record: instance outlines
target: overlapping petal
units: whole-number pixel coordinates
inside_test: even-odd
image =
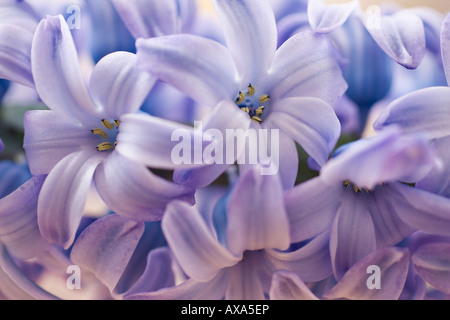
[[[145,166],[125,158],[116,152],[113,152],[97,169],[94,177],[97,189],[100,195],[107,205],[116,213],[122,216],[137,220],[151,221],[156,220],[160,220],[165,210],[166,205],[173,199],[185,199],[189,204],[194,204],[194,190],[188,187],[177,185],[155,175]]]
[[[430,139],[438,138],[450,135],[450,129],[448,125],[450,118],[450,88],[446,87],[431,87],[416,91],[401,97],[392,102],[376,121],[374,125],[376,130],[381,130],[383,126],[398,125],[406,132],[422,132],[427,135]]]
[[[70,255],[72,261],[82,268],[91,272],[109,288],[111,292],[114,290],[133,253],[144,230],[144,223],[133,221],[113,214],[105,217],[94,222],[85,229],[77,239]]]
[[[25,133],[23,146],[26,152],[31,172],[34,175],[48,174],[55,165],[65,157],[71,153],[85,149],[91,148],[95,150],[95,147],[98,143],[98,139],[86,128],[80,124],[69,119],[60,116],[60,114],[51,110],[36,110],[25,113],[24,122]]]
[[[194,140],[194,128],[185,125],[181,125],[177,123],[143,114],[127,114],[121,118],[120,131],[117,137],[117,143],[116,150],[123,156],[152,168],[159,169],[174,169],[177,165],[173,159],[172,152],[179,143],[174,134],[178,132],[184,133],[180,135],[190,140],[186,142],[190,147]],[[199,148],[191,148],[192,154],[192,159],[202,156],[203,150],[203,145]],[[200,166],[192,162],[183,164],[187,167]]]
[[[233,58],[227,48],[215,41],[193,35],[184,34],[167,36],[149,39],[138,39],[137,44],[138,68],[149,72],[158,78],[169,83],[198,102],[213,106],[224,99],[234,99],[240,89],[238,81],[238,75]]]
[[[347,84],[342,76],[341,70],[336,58],[336,54],[328,38],[323,35],[316,35],[311,32],[306,31],[295,35],[288,39],[276,52],[271,68],[269,69],[267,81],[265,85],[266,90],[272,98],[277,99],[292,97],[315,97],[320,98],[331,104],[335,102],[343,95],[347,88]]]
[[[277,32],[274,14],[270,5],[267,1],[249,0],[214,0],[215,9],[222,22],[227,45],[235,61],[241,78],[244,83],[253,83],[262,76],[264,76],[270,67],[277,45]]]
[[[67,156],[59,162],[48,175],[40,193],[38,203],[38,221],[39,227],[44,238],[51,243],[56,243],[66,248],[72,244],[77,230],[82,217],[87,195],[91,187],[95,170],[101,161],[103,161],[105,156],[94,149],[93,151],[82,151],[73,153]]]
[[[426,50],[425,28],[422,21],[419,17],[408,11],[399,11],[391,15],[382,15],[380,18],[380,25],[376,26],[366,22],[371,17],[366,17],[365,25],[368,31],[381,48],[393,59],[398,63],[406,68],[413,69],[419,65],[424,57]]]
[[[330,237],[330,253],[333,264],[333,273],[338,280],[358,261],[368,254],[372,252],[376,249],[376,244],[375,229],[369,212],[366,206],[362,203],[355,200],[357,195],[350,193],[344,193],[345,198],[342,202],[332,226]]]
[[[446,243],[438,243],[440,242],[423,245],[412,255],[412,261],[417,272],[424,280],[443,293],[450,294],[450,244]]]
[[[271,300],[319,300],[319,298],[315,296],[304,282],[300,278],[297,274],[282,270],[276,272],[273,277],[273,282],[269,294]]]
[[[285,250],[290,246],[288,218],[284,206],[282,192],[282,185],[277,175],[261,175],[256,168],[255,170],[250,170],[240,178],[230,195],[228,204],[227,221],[228,225],[227,230],[228,247],[231,252],[238,256],[249,250],[251,251],[269,248]]]
[[[64,18],[60,16],[49,17],[41,21],[38,26],[34,37],[31,56],[32,70],[37,92],[44,103],[51,109],[59,113],[61,117],[66,117],[66,119],[76,122],[84,123],[89,122],[94,115],[101,119],[103,118],[96,113],[99,111],[93,103],[89,94],[79,63],[77,51],[69,28]]]
[[[355,184],[360,188],[364,188],[373,189],[376,185],[395,181],[414,182],[422,178],[431,171],[433,167],[441,165],[435,154],[429,147],[425,138],[420,135],[406,136],[397,128],[391,128],[376,136],[364,140],[360,140],[348,146],[345,151],[339,154],[328,162],[328,164],[321,170],[321,174],[327,183],[334,184],[348,180]]]
[[[38,18],[29,5],[25,2],[4,3],[0,6],[0,60],[2,67],[0,71],[0,77],[10,80],[29,87],[34,87],[34,82],[31,70],[31,49],[34,32],[38,24]]]
[[[163,1],[157,1],[135,0],[131,1],[117,0],[113,0],[112,2],[123,21],[135,39],[142,38],[149,38],[178,33],[179,31],[177,1],[173,0]]]
[[[4,245],[0,243],[0,272],[1,278],[0,282],[2,291],[6,291],[4,294],[11,299],[24,300],[60,300],[56,296],[44,290],[33,281],[18,267],[13,259]]]
[[[267,120],[268,123],[272,123],[283,130],[289,137],[298,142],[309,155],[321,166],[326,163],[331,152],[335,146],[341,132],[340,123],[332,107],[322,100],[317,98],[310,98],[304,97],[302,98],[288,98],[277,101],[277,103],[273,105],[273,109]]]
[[[409,250],[393,247],[376,250],[356,263],[352,267],[336,285],[324,295],[326,299],[373,300],[397,300],[403,290],[407,276],[410,262],[410,255]],[[378,266],[380,273],[381,289],[370,289],[367,283],[370,276],[367,271],[370,266]]]
[[[196,280],[203,282],[209,281],[219,274],[222,269],[232,266],[239,262],[241,259],[233,255],[215,239],[199,212],[195,209],[179,201],[173,201],[168,207],[162,221],[162,225],[163,231],[169,245],[186,274]]]
[[[49,248],[49,244],[42,238],[38,225],[37,216],[37,203],[40,190],[45,179],[45,176],[38,176],[32,178],[10,195],[0,200],[0,241],[7,247],[9,252],[14,256],[21,259],[30,259],[36,257],[43,251]]]
[[[135,69],[136,55],[128,52],[114,52],[101,59],[96,65],[92,73],[89,85],[92,98],[97,107],[103,111],[103,118],[112,119],[118,119],[123,115],[127,113],[134,113],[138,111],[152,88],[156,80],[147,73]]]
[[[308,1],[308,15],[310,24],[314,32],[319,33],[329,33],[335,30],[343,25],[351,14],[359,7],[359,1],[354,1],[350,2],[341,4],[327,5],[321,0],[315,1]]]
[[[445,19],[445,20],[442,26],[441,35],[441,45],[442,57],[444,68],[446,75],[448,85],[450,86],[450,13]]]

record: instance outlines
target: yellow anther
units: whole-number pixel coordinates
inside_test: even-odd
[[[114,145],[108,142],[103,142],[105,143],[102,143],[98,145],[97,146],[97,150],[100,151],[105,151],[114,149]]]
[[[101,122],[104,127],[110,130],[114,128],[114,125],[109,122],[108,120],[104,119],[102,119]]]
[[[254,95],[256,90],[255,89],[252,84],[249,84],[248,89],[248,96],[252,96]]]
[[[269,101],[270,100],[270,96],[268,95],[264,95],[259,98],[259,102],[262,104]]]
[[[121,121],[119,120],[114,120],[114,125],[115,123],[116,127],[119,127],[121,123]]]
[[[90,131],[94,134],[97,135],[98,135],[105,139],[107,139],[107,135],[104,131],[103,129],[98,128]]]
[[[250,113],[250,111],[248,107],[245,107],[243,108],[240,109],[246,112],[246,113]]]
[[[353,184],[353,189],[355,193],[357,193],[361,192],[361,189],[357,187],[354,185]]]
[[[245,94],[243,92],[239,92],[239,96],[236,100],[236,102],[235,100],[236,104],[238,104],[242,103],[245,99]]]
[[[252,120],[258,123],[261,123],[262,121],[262,119],[256,116],[254,116],[253,115]]]
[[[262,106],[257,109],[256,110],[256,115],[259,116],[262,114],[263,114],[264,108],[266,107]]]

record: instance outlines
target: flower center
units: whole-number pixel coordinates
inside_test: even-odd
[[[349,180],[347,180],[344,182],[344,186],[347,188],[349,188],[351,187],[355,193],[356,194],[363,192],[361,191],[364,190],[367,194],[371,194],[372,192],[372,191],[366,188],[363,188],[363,189],[357,186]]]
[[[251,83],[245,92],[240,91],[237,98],[236,98],[235,102],[240,109],[247,113],[252,120],[260,124],[265,118],[270,107],[270,96],[266,94],[260,95]]]
[[[105,151],[114,150],[117,144],[117,140],[116,140],[119,129],[120,124],[120,120],[113,120],[112,122],[106,119],[101,119],[102,128],[98,128],[91,130],[92,133],[100,138],[102,142],[96,146],[97,150],[101,152]]]

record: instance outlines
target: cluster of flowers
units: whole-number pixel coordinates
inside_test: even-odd
[[[11,126],[7,116],[22,103],[29,107],[18,121],[24,132],[18,149],[4,129],[0,169],[0,297],[11,299],[400,299],[444,299],[450,297],[450,77],[450,17],[428,8],[373,7],[363,11],[358,1],[331,5],[315,0],[212,0],[214,12],[200,10],[195,0],[92,0],[80,1],[0,0],[0,75],[3,127]],[[247,163],[236,160],[252,148],[247,143],[236,147],[233,163],[183,164],[173,162],[174,130],[184,129],[196,145],[195,121],[201,121],[203,128],[224,134],[228,130],[277,130],[276,161],[277,174],[260,174],[266,162]],[[218,153],[224,145],[213,139],[182,151],[195,158],[208,147]],[[69,286],[68,266],[81,271],[81,287]],[[267,144],[270,138],[259,135],[258,145]],[[101,203],[101,210],[93,210],[92,203]]]

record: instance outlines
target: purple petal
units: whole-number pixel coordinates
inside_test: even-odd
[[[377,184],[397,181],[414,182],[426,176],[434,166],[438,165],[435,155],[430,148],[425,138],[420,135],[402,135],[402,132],[396,128],[390,128],[376,136],[355,142],[347,147],[347,149],[329,161],[326,166],[322,168],[321,174],[326,181],[334,185],[344,181],[349,180],[360,188],[367,188],[371,191]]]
[[[264,175],[272,175],[276,174],[280,177],[283,188],[285,190],[292,188],[295,184],[297,179],[297,174],[299,166],[299,160],[297,146],[294,140],[286,134],[277,126],[273,123],[266,122],[266,123],[256,129],[258,133],[259,147],[258,162],[260,173]],[[242,174],[249,168],[255,167],[251,164],[245,164],[239,163],[239,169]],[[266,150],[266,154],[263,153],[261,145],[268,149]],[[267,130],[267,135],[262,131],[263,130]],[[268,160],[270,163],[265,164]]]
[[[282,45],[277,51],[269,73],[265,91],[274,99],[278,99],[290,97],[315,97],[320,98],[332,105],[343,95],[347,88],[347,84],[344,79],[340,68],[334,56],[334,50],[328,38],[323,35],[315,35],[311,32],[302,32],[293,36]]]
[[[319,33],[329,33],[335,30],[343,25],[347,20],[350,15],[359,7],[359,1],[354,1],[346,3],[330,5],[325,4],[322,0],[317,0],[315,1],[308,1],[308,15],[311,26],[314,32]]]
[[[343,189],[341,185],[334,187],[329,186],[319,177],[300,184],[285,192],[284,199],[287,213],[289,218],[290,228],[290,235],[292,243],[303,241],[313,237],[323,232],[330,227],[338,210],[342,195]]]
[[[382,114],[374,124],[375,130],[381,130],[382,127],[397,124],[407,133],[412,132],[425,132],[431,140],[432,139],[450,135],[450,130],[448,124],[450,121],[450,88],[446,87],[433,87],[416,91],[406,95],[394,101]]]
[[[272,263],[276,270],[286,270],[296,273],[304,282],[315,282],[323,280],[332,274],[332,268],[330,259],[329,242],[329,232],[327,231],[318,236],[299,249],[289,252],[281,252],[277,250],[266,250],[268,258]]]
[[[444,168],[435,168],[423,179],[416,183],[416,188],[423,190],[433,193],[438,194],[445,197],[450,198],[450,148],[448,147],[450,144],[450,135],[442,138],[437,139],[432,142],[432,146],[436,149],[440,159],[441,159],[444,164]]]
[[[196,101],[210,106],[214,106],[223,99],[233,99],[238,94],[240,89],[237,81],[238,77],[234,61],[227,48],[212,40],[193,35],[183,34],[147,39],[137,39],[137,67],[149,72],[158,78],[172,85]]]
[[[355,264],[335,286],[324,295],[325,299],[339,299],[364,300],[397,300],[403,290],[407,276],[410,262],[409,250],[393,247],[378,250],[368,255]],[[368,272],[370,266],[379,266],[381,284],[380,289],[369,289],[367,283],[373,273]]]
[[[110,289],[111,293],[120,279],[144,231],[144,223],[140,222],[136,222],[116,215],[110,215],[94,222],[85,229],[77,239],[71,252],[71,260],[78,266],[91,272]]]
[[[58,300],[58,298],[40,287],[26,275],[24,273],[16,264],[8,252],[4,245],[0,244],[0,285],[3,294],[4,294],[11,299],[18,300]]]
[[[399,217],[403,220],[403,222],[418,230],[436,235],[450,236],[450,199],[421,190],[401,184],[396,184],[395,192],[392,192],[392,196],[396,197]]]
[[[397,244],[411,234],[416,230],[402,221],[397,212],[402,209],[397,207],[398,202],[397,199],[391,196],[394,187],[390,184],[386,184],[381,187],[375,189],[370,195],[363,200],[367,202],[367,207],[371,215],[375,230],[377,243],[377,247],[392,246]]]
[[[238,180],[230,196],[228,204],[227,227],[227,231],[228,249],[237,256],[248,250],[258,250],[268,248],[285,250],[290,246],[288,218],[284,207],[281,183],[277,175],[260,175],[259,170],[250,170]]]
[[[114,6],[127,27],[135,39],[142,38],[149,38],[178,33],[179,32],[177,6],[177,1],[173,0],[163,1],[158,1],[136,0],[132,1],[118,0],[112,0]]]
[[[172,156],[172,152],[180,142],[173,139],[174,136],[178,131],[189,137],[185,139],[189,139],[188,143],[190,147],[194,139],[194,130],[192,127],[181,125],[177,123],[143,114],[129,114],[121,117],[120,131],[117,137],[117,145],[116,150],[123,156],[139,163],[147,165],[148,167],[160,169],[172,169],[178,166],[195,167],[200,165],[193,163],[176,164]],[[194,158],[203,153],[203,148],[196,149],[192,149]],[[187,142],[183,140],[182,143]]]
[[[194,204],[194,190],[187,187],[174,184],[153,174],[146,166],[127,159],[114,151],[98,168],[95,173],[95,183],[98,191],[101,197],[112,211],[122,216],[132,219],[148,221],[160,220],[165,210],[166,205],[172,200],[177,199],[182,199]]]
[[[332,107],[322,100],[315,98],[288,98],[277,101],[272,107],[273,109],[266,121],[281,129],[289,136],[299,143],[306,152],[321,166],[325,164],[340,135],[340,123]]]
[[[0,77],[34,88],[34,81],[31,72],[31,48],[33,39],[33,35],[38,23],[38,18],[32,11],[28,4],[21,2],[20,3],[14,2],[14,3],[2,5],[0,12],[0,63],[2,67],[0,71]]]
[[[175,182],[193,187],[203,187],[208,185],[220,176],[231,165],[237,161],[237,157],[242,151],[237,149],[239,144],[235,142],[234,133],[244,132],[245,130],[249,129],[251,125],[251,121],[247,114],[243,112],[232,102],[225,100],[217,104],[211,112],[205,117],[201,123],[202,127],[197,127],[194,133],[194,139],[200,136],[199,133],[205,138],[209,130],[213,130],[214,135],[221,141],[223,145],[217,144],[217,152],[223,156],[218,156],[216,160],[212,164],[203,166],[199,168],[189,169],[176,169],[173,177]],[[204,153],[204,149],[201,150],[202,154],[197,154],[195,144],[194,146],[194,161],[197,156],[203,160],[199,162],[205,162]],[[235,149],[230,147],[235,145]]]
[[[412,261],[417,272],[423,279],[435,288],[444,293],[450,294],[450,244],[446,243],[432,243],[420,247],[412,256]]]
[[[400,11],[390,16],[381,16],[379,26],[370,26],[367,22],[367,16],[365,22],[367,30],[378,44],[382,50],[398,63],[403,66],[409,69],[415,69],[421,62],[425,55],[426,49],[425,29],[422,21],[419,17],[412,13],[407,11]]]
[[[223,269],[235,265],[240,259],[234,256],[215,239],[199,212],[186,204],[179,201],[174,201],[168,206],[162,221],[162,226],[164,234],[170,247],[186,274],[194,279],[204,282],[212,279]]]
[[[128,52],[115,52],[108,55],[98,62],[92,73],[89,86],[94,103],[104,111],[103,117],[113,119],[118,119],[123,115],[127,113],[134,113],[139,110],[144,101],[148,95],[156,80],[147,73],[135,69],[136,55]]]
[[[319,300],[311,291],[307,286],[300,278],[297,274],[281,270],[276,272],[273,276],[273,280],[271,288],[269,294],[271,300]]]
[[[39,196],[38,207],[38,219],[39,227],[44,238],[51,243],[56,243],[61,245],[65,248],[69,247],[73,241],[83,214],[85,202],[92,183],[95,170],[100,162],[104,159],[105,156],[96,151],[91,152],[85,151],[81,151],[70,154],[60,161],[51,171],[45,181]]]
[[[334,275],[338,280],[357,262],[365,256],[376,249],[376,238],[375,231],[371,216],[367,208],[363,202],[358,200],[358,195],[350,192],[346,192],[333,224],[330,237],[330,251],[332,262]]]
[[[26,113],[24,119],[25,136],[24,137],[24,148],[26,152],[31,172],[34,175],[48,174],[53,167],[66,156],[74,152],[89,148],[95,149],[95,147],[98,143],[98,139],[92,134],[90,130],[61,116],[53,110],[34,110]]]
[[[210,281],[204,282],[200,282],[193,279],[189,279],[174,287],[160,290],[155,292],[132,294],[134,295],[125,296],[125,299],[130,300],[219,300],[223,299],[228,281],[228,272],[222,272]]]
[[[271,7],[269,3],[265,1],[251,0],[215,0],[214,3],[216,11],[222,22],[227,45],[236,62],[237,67],[242,80],[246,83],[255,83],[260,77],[265,75],[270,66],[276,50],[277,42],[277,34],[275,18]]]
[[[449,13],[446,17],[442,26],[441,35],[441,44],[442,58],[445,72],[448,85],[450,86],[450,15]]]
[[[0,241],[7,247],[9,252],[14,256],[18,258],[27,260],[36,257],[41,252],[49,247],[47,242],[43,239],[40,233],[37,221],[37,203],[40,190],[45,179],[44,175],[32,178],[11,194],[0,200]]]
[[[78,120],[82,123],[91,119],[93,115],[102,120],[102,117],[97,115],[97,110],[90,97],[78,60],[77,51],[69,28],[62,15],[54,17],[49,17],[41,21],[37,28],[33,42],[31,58],[32,68],[34,78],[37,92],[42,100],[49,108],[74,121]]]
[[[249,251],[242,261],[229,270],[229,277],[228,286],[225,297],[226,300],[265,300],[264,291],[260,277],[260,269],[263,262],[261,252]]]
[[[2,66],[0,73],[0,77],[33,88],[34,84],[33,77],[31,73],[31,46],[33,39],[33,34],[26,30],[14,25],[7,25],[0,24],[0,62]]]
[[[147,258],[147,265],[142,275],[124,295],[124,297],[141,293],[152,292],[165,288],[167,288],[175,286],[175,281],[174,274],[172,270],[172,259],[169,248],[165,247],[156,249],[150,252]]]

